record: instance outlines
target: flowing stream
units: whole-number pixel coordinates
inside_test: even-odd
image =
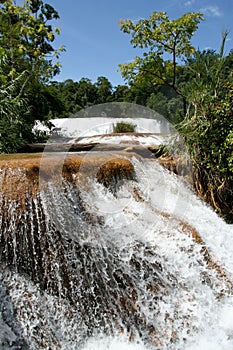
[[[134,176],[129,178],[115,177],[110,185],[103,184],[94,177],[82,177],[72,174],[72,182],[63,178],[58,186],[52,181],[47,181],[47,186],[34,194],[29,190],[24,195],[24,199],[15,198],[13,194],[10,201],[1,190],[0,245],[1,264],[0,269],[0,349],[47,349],[104,350],[108,349],[137,350],[167,349],[172,350],[228,350],[233,349],[233,300],[232,293],[233,271],[233,234],[232,225],[228,225],[194,194],[184,180],[166,170],[154,160],[131,157],[130,161],[134,167]],[[26,175],[22,169],[1,170],[0,179],[2,188],[19,172],[22,184]]]

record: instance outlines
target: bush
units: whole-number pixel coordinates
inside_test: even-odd
[[[198,194],[214,207],[214,209],[221,214],[229,223],[233,223],[233,212],[232,208],[233,194],[232,187],[233,189],[233,84],[227,83],[222,88],[221,95],[213,100],[211,107],[204,115],[191,116],[187,116],[180,125],[180,131],[184,137],[188,146],[193,164],[194,170],[194,184]]]
[[[135,132],[136,128],[136,125],[135,125],[131,123],[123,122],[119,122],[115,125],[113,125],[113,133],[131,133]]]

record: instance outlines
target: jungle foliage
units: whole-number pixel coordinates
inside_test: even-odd
[[[41,0],[25,0],[22,6],[16,4],[16,1],[10,0],[2,0],[0,3],[0,89],[1,103],[0,108],[1,112],[0,117],[0,152],[15,152],[26,142],[31,142],[35,141],[35,136],[32,131],[36,119],[44,120],[48,112],[48,106],[51,100],[54,96],[47,91],[45,84],[59,72],[59,64],[57,60],[59,57],[59,52],[63,51],[63,47],[56,49],[52,46],[56,35],[60,33],[58,28],[53,28],[50,22],[56,20],[59,16],[56,10],[50,5],[45,3]]]
[[[193,72],[192,79],[187,83],[185,88],[188,89],[187,97],[189,101],[189,109],[185,117],[178,127],[179,130],[184,137],[191,156],[194,169],[194,181],[197,192],[230,222],[233,222],[233,211],[232,207],[233,197],[233,85],[232,74],[233,70],[232,61],[233,51],[229,57],[223,57],[220,49],[220,54],[204,52],[197,52],[190,63]],[[225,33],[222,40],[225,41]]]

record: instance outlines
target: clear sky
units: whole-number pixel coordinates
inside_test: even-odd
[[[200,23],[199,28],[195,34],[193,39],[193,43],[196,48],[205,49],[210,48],[215,50],[219,50],[221,39],[221,33],[226,29],[230,30],[226,45],[226,54],[233,46],[233,0],[62,0],[47,0],[59,13],[60,19],[56,21],[56,25],[61,29],[61,33],[55,42],[56,48],[62,44],[66,47],[66,52],[61,55],[60,61],[62,66],[60,75],[56,77],[56,80],[61,81],[68,79],[78,81],[83,77],[88,78],[95,82],[98,76],[106,76],[113,85],[125,84],[118,70],[118,64],[132,61],[139,52],[130,45],[130,35],[122,33],[120,30],[119,20],[128,18],[134,20],[149,17],[153,11],[166,11],[170,19],[174,19],[179,17],[186,12],[194,12],[201,11],[204,15],[205,21]]]

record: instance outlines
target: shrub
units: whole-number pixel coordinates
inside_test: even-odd
[[[131,123],[125,122],[121,121],[123,122],[119,122],[115,125],[113,125],[113,133],[130,133],[135,132],[136,129],[136,125],[135,125]]]
[[[232,189],[233,183],[233,103],[233,84],[227,83],[222,88],[221,95],[213,100],[211,107],[204,115],[191,116],[187,116],[180,125],[180,130],[185,139],[189,149],[194,169],[194,184],[198,194],[214,207],[214,209],[225,217],[229,223],[233,223],[233,214],[232,207],[233,193]]]

